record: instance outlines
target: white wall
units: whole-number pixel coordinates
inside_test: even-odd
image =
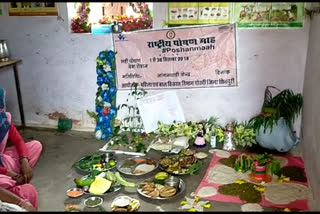
[[[54,17],[10,17],[6,14],[7,8],[7,4],[3,4],[4,8],[4,15],[0,17],[0,38],[8,40],[10,50],[13,58],[19,58],[24,61],[18,66],[25,117],[27,125],[53,126],[56,127],[57,120],[47,118],[49,113],[57,112],[65,114],[66,116],[75,120],[80,120],[80,122],[75,121],[74,127],[87,128],[94,128],[93,120],[87,116],[86,109],[94,111],[95,107],[96,80],[95,59],[101,50],[112,48],[112,41],[110,35],[75,34],[68,32],[69,29],[66,3],[58,3],[60,18]],[[18,108],[13,75],[11,69],[7,69],[0,73],[0,85],[8,90],[7,105],[8,110],[12,112],[14,121],[20,121],[20,117]]]
[[[309,44],[304,84],[304,98],[303,115],[302,130],[303,135],[302,152],[308,174],[310,184],[312,188],[314,200],[312,204],[312,208],[311,211],[320,211],[320,206],[319,202],[320,200],[320,185],[319,181],[320,175],[319,161],[320,143],[320,135],[319,131],[320,123],[320,101],[319,97],[320,85],[319,86],[320,78],[320,45],[319,41],[320,35],[320,14],[313,16],[311,23],[310,30]]]
[[[27,125],[56,126],[57,121],[49,119],[47,114],[57,111],[63,113],[72,119],[82,121],[74,127],[87,128],[94,128],[93,121],[87,116],[86,109],[94,110],[94,103],[96,87],[95,59],[100,50],[112,48],[110,35],[73,34],[68,32],[66,3],[59,3],[59,13],[64,21],[55,17],[10,17],[6,15],[7,8],[4,4],[4,15],[0,17],[0,26],[7,26],[1,29],[0,38],[8,40],[13,58],[23,58],[23,62],[19,67],[24,108]],[[239,86],[234,88],[188,89],[181,89],[177,90],[187,120],[201,120],[213,115],[220,117],[223,124],[232,119],[241,120],[246,120],[258,113],[262,105],[264,90],[267,85],[273,85],[282,89],[289,88],[297,92],[302,92],[308,40],[309,26],[308,20],[303,29],[279,29],[237,30],[237,51]],[[9,91],[8,108],[13,114],[13,119],[19,121],[18,107],[14,89],[13,75],[9,72],[0,72],[0,86],[4,86]],[[161,23],[167,19],[167,3],[153,3],[155,28],[162,28]],[[124,102],[128,92],[122,92],[117,95],[118,103]],[[295,127],[299,133],[300,124],[299,119]],[[150,95],[156,91],[149,91]]]

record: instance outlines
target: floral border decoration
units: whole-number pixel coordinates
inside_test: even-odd
[[[97,79],[98,91],[97,89],[95,104],[96,104],[97,122],[95,131],[95,135],[98,140],[108,140],[112,136],[113,130],[113,126],[116,116],[117,112],[116,103],[116,94],[117,90],[115,77],[116,77],[115,71],[116,67],[115,62],[115,52],[110,50],[104,50],[106,51],[101,51],[96,59],[96,67]]]

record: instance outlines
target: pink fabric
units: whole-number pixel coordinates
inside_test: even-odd
[[[37,211],[38,207],[38,194],[35,188],[32,184],[25,184],[21,185],[15,186],[11,188],[9,188],[9,192],[10,191],[22,198],[29,201],[35,208]]]
[[[0,174],[0,186],[7,189],[17,195],[26,200],[30,201],[33,206],[37,209],[38,207],[38,194],[36,190],[32,184],[16,185],[16,181],[10,177],[4,174]],[[14,146],[6,148],[8,137],[8,133],[3,140],[0,145],[1,158],[4,165],[8,170],[12,170],[16,172],[21,172],[21,167],[17,150]],[[39,158],[42,150],[42,144],[38,141],[34,140],[25,144],[28,152],[29,163],[32,168],[35,165]],[[7,117],[9,122],[11,123],[11,114],[7,112]]]
[[[262,193],[262,200],[260,203],[260,205],[267,207],[286,208],[302,210],[308,210],[308,201],[306,200],[297,200],[288,204],[274,204],[271,202],[265,199],[264,195]],[[218,165],[222,164],[218,161],[223,158],[217,156],[215,152],[211,161],[208,167],[205,175],[195,192],[197,194],[202,187],[213,187],[218,190],[220,185],[222,184],[213,183],[208,180],[208,176],[211,174],[210,172],[213,167],[218,164]],[[207,197],[203,197],[203,198],[208,200],[226,202],[244,204],[242,203],[246,203],[243,201],[237,196],[224,195],[217,192],[217,194]],[[288,159],[288,162],[286,166],[297,166],[302,168],[305,169],[304,164],[304,163],[301,157],[297,157],[285,155],[279,156],[281,155],[273,155]],[[289,181],[292,183],[295,183],[307,186],[308,188],[308,182]],[[231,156],[232,155],[239,155],[242,153],[238,152],[234,151],[235,152],[229,152]]]
[[[22,198],[27,200],[31,202],[37,210],[38,204],[38,198],[36,189],[34,188],[32,184],[16,185],[16,181],[10,177],[6,175],[0,174],[0,186],[7,189],[16,194]],[[17,172],[21,172],[21,168],[19,160],[19,156],[15,147],[8,147],[2,155],[2,160],[5,166],[9,169]],[[30,160],[29,161],[30,166],[33,167],[39,159],[42,150],[42,146],[39,141],[33,140],[33,141],[26,143],[26,145],[29,155]]]

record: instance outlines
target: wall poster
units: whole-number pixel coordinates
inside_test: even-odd
[[[118,90],[130,89],[131,84],[135,82],[141,87],[147,89],[191,88],[220,87],[222,86],[229,87],[237,86],[236,52],[235,35],[235,29],[233,24],[225,25],[210,25],[193,27],[175,28],[125,33],[113,35],[114,45],[116,54],[117,82]]]
[[[58,3],[52,2],[12,2],[8,3],[9,16],[56,16],[58,15],[57,4]]]
[[[304,19],[304,3],[290,2],[272,3],[252,2],[247,3],[234,3],[234,20],[239,28],[299,28],[303,27]]]
[[[0,17],[2,14],[2,3],[0,3]]]
[[[215,2],[217,3],[208,2],[194,3],[188,2],[184,3],[182,2],[176,3],[168,2],[168,24],[224,24],[229,23],[231,3]]]

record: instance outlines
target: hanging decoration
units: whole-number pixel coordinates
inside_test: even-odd
[[[96,63],[97,63],[96,67],[97,79],[98,91],[97,89],[95,104],[96,102],[97,123],[95,133],[96,138],[99,140],[108,140],[112,135],[113,131],[113,127],[115,120],[117,111],[116,104],[116,94],[117,90],[116,86],[115,71],[116,67],[115,60],[115,52],[110,50],[106,50],[100,52],[98,57],[96,59]]]

